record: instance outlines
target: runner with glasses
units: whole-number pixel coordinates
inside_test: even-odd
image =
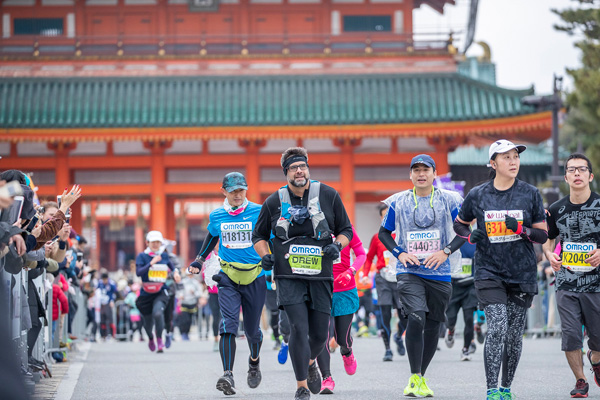
[[[404,312],[408,317],[405,342],[411,371],[411,376],[404,392],[405,396],[418,397],[432,397],[434,393],[427,385],[427,380],[423,377],[437,349],[441,324],[445,321],[445,313],[451,294],[451,270],[461,268],[461,259],[460,252],[455,252],[466,240],[455,235],[452,226],[462,204],[462,197],[457,193],[432,187],[436,177],[435,162],[429,155],[422,154],[413,158],[410,165],[410,178],[414,184],[414,188],[393,195],[384,201],[389,207],[379,232],[379,239],[398,261],[396,271],[401,304]],[[392,237],[394,231],[396,236]]]
[[[533,242],[544,243],[547,238],[544,207],[541,196],[537,188],[517,179],[520,165],[520,155],[527,147],[523,145],[516,145],[507,140],[498,140],[489,147],[489,165],[493,168],[490,181],[473,188],[466,197],[454,227],[457,234],[477,244],[474,259],[475,269],[475,286],[479,303],[483,306],[488,323],[488,331],[484,349],[484,360],[486,375],[488,400],[512,399],[511,386],[520,358],[527,311],[537,291],[537,266]],[[477,220],[477,228],[471,232],[470,223]],[[498,388],[498,377],[502,368],[502,385]]]

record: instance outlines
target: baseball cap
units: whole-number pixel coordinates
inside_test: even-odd
[[[418,164],[422,164],[432,168],[435,170],[436,169],[436,165],[432,157],[426,154],[421,154],[414,157],[411,162],[410,167],[412,169],[414,165]]]
[[[494,142],[490,145],[489,152],[489,159],[491,160],[494,155],[504,153],[509,151],[513,149],[517,150],[519,154],[526,150],[526,145],[516,145],[510,141],[503,139]]]
[[[242,189],[247,190],[248,188],[246,180],[243,174],[237,172],[233,172],[226,174],[224,178],[223,177],[222,187],[229,192],[231,192],[238,189]]]
[[[162,244],[164,241],[163,236],[161,232],[159,231],[149,231],[146,237],[146,241],[151,242],[156,241],[160,241]]]

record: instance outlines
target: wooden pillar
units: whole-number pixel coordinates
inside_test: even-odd
[[[48,143],[47,147],[55,152],[55,157],[56,161],[55,168],[55,192],[58,194],[62,194],[65,188],[70,189],[71,180],[68,155],[69,157],[69,152],[75,148],[75,144],[73,143],[53,142],[55,143]]]
[[[90,205],[91,233],[91,237],[86,238],[89,242],[90,248],[90,252],[91,266],[98,269],[99,263],[99,257],[100,235],[100,229],[96,217],[96,212],[98,205],[98,201],[92,201]]]
[[[247,198],[251,201],[257,203],[261,203],[261,193],[259,192],[260,176],[259,158],[260,154],[260,148],[266,145],[266,141],[262,140],[240,140],[239,144],[246,149],[247,160],[246,167],[246,180],[248,184],[248,189]]]
[[[186,226],[182,227],[179,231],[178,254],[182,262],[182,267],[187,267],[191,261],[189,251],[189,233],[188,228],[186,223]]]
[[[137,214],[135,226],[134,231],[135,249],[136,255],[144,251],[145,247],[145,236],[144,231],[146,223],[145,218],[142,211],[142,201],[138,200],[136,204],[136,210]]]
[[[111,240],[107,243],[109,244],[108,255],[108,261],[107,265],[103,265],[103,267],[110,271],[113,271],[117,269],[116,267],[118,263],[117,256],[117,244],[116,240]]]
[[[176,240],[176,229],[174,208],[175,206],[175,199],[172,197],[166,197],[166,229],[163,233],[164,238],[172,240]]]
[[[82,198],[75,202],[71,208],[72,213],[70,221],[70,224],[77,233],[80,234],[82,233],[83,224],[82,205]]]
[[[151,186],[152,190],[150,202],[151,206],[151,214],[149,230],[158,230],[165,235],[167,231],[167,200],[164,188],[166,181],[166,174],[164,164],[164,152],[166,148],[170,147],[171,143],[167,142],[156,141],[154,142],[147,142],[143,145],[151,150],[152,162],[151,173],[152,181]]]
[[[347,213],[352,223],[354,223],[355,212],[356,194],[354,186],[354,148],[360,144],[360,139],[351,139],[345,138],[343,139],[337,139],[333,142],[336,146],[340,147],[342,160],[340,168],[340,172],[341,196]]]

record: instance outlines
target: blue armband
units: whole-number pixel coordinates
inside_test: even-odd
[[[402,253],[407,251],[402,248],[403,247],[397,246],[392,250],[392,254],[397,258]]]

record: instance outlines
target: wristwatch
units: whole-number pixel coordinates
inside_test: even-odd
[[[336,244],[334,245],[338,246],[338,247],[341,252],[342,248],[342,244],[338,241],[336,241],[332,244]]]
[[[451,249],[448,247],[444,247],[443,251],[445,255],[446,254],[449,257],[452,253]]]

